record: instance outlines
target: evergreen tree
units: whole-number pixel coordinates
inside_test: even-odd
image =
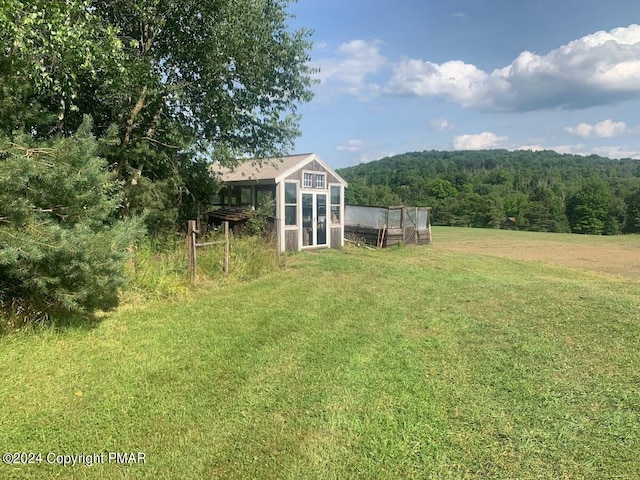
[[[28,137],[22,136],[0,146],[0,304],[7,306],[16,303],[48,312],[55,310],[87,312],[115,307],[119,288],[125,281],[123,268],[127,249],[142,232],[140,219],[118,220],[116,215],[121,199],[121,186],[107,170],[105,161],[96,155],[97,145],[91,133],[91,122],[86,118],[80,129],[73,137],[35,143]]]

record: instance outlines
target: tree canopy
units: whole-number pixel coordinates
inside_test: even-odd
[[[214,186],[204,189],[202,162],[211,159],[229,165],[241,158],[259,158],[283,154],[291,148],[298,132],[297,104],[311,99],[312,71],[309,65],[310,31],[289,29],[288,0],[4,0],[0,13],[0,108],[0,133],[8,135],[21,130],[36,139],[48,139],[56,135],[69,136],[80,127],[84,115],[91,115],[103,155],[119,179],[126,181],[124,213],[151,210],[150,220],[174,224],[179,210],[208,200]]]
[[[614,160],[596,156],[587,157],[561,154],[551,151],[535,152],[525,151],[487,150],[483,151],[430,151],[407,153],[356,166],[337,170],[349,183],[345,196],[347,203],[374,205],[406,204],[432,207],[434,224],[496,228],[500,226],[525,230],[595,234],[611,234],[640,231],[640,162],[632,159]]]

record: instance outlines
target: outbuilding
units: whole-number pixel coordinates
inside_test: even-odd
[[[304,154],[265,159],[243,163],[233,169],[213,165],[212,171],[225,185],[221,197],[221,205],[236,210],[256,208],[266,198],[275,198],[274,226],[279,251],[291,251],[318,248],[336,248],[344,246],[344,190],[348,184],[315,153]]]

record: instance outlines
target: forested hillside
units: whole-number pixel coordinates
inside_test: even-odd
[[[356,166],[337,170],[350,183],[346,195],[347,203],[370,205],[394,205],[403,204],[433,207],[432,222],[437,225],[470,226],[494,228],[505,227],[523,230],[596,234],[640,233],[640,162],[632,159],[614,160],[597,156],[586,157],[546,151],[537,152],[525,151],[486,150],[482,151],[430,151],[407,153]]]

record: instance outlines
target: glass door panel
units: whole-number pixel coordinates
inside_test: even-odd
[[[316,245],[327,245],[327,194],[316,194]]]
[[[302,223],[301,227],[302,231],[302,246],[310,246],[314,245],[313,224],[313,194],[309,193],[302,193]]]

